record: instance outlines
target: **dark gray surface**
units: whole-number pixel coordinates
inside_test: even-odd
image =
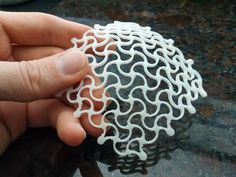
[[[57,5],[59,5],[57,4],[63,0],[51,0],[47,1],[43,0],[28,0],[30,1],[25,1],[25,2],[13,5],[4,5],[0,6],[0,10],[5,11],[21,12],[45,12],[47,13],[53,8]]]

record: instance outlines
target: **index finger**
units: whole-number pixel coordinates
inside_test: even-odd
[[[21,45],[44,45],[55,46],[64,48],[68,48],[72,46],[71,41],[72,37],[82,38],[83,34],[88,30],[92,28],[91,27],[77,23],[65,20],[55,16],[47,14],[41,13],[36,13],[14,12],[0,12],[0,24],[4,30],[8,37],[11,43],[15,43]]]

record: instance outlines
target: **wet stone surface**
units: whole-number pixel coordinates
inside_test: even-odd
[[[58,139],[54,130],[46,129],[30,130],[13,144],[0,159],[0,176],[7,177],[94,177],[118,176],[137,177],[141,176],[160,177],[236,177],[236,56],[236,5],[233,1],[219,0],[211,0],[207,1],[199,0],[148,0],[140,2],[132,0],[115,0],[111,1],[105,0],[68,0],[61,3],[50,12],[77,22],[92,25],[96,23],[106,24],[114,20],[133,21],[145,25],[151,26],[153,31],[157,31],[165,37],[173,39],[177,47],[181,49],[186,58],[191,58],[195,61],[193,67],[200,72],[203,78],[203,86],[209,95],[206,99],[201,98],[194,103],[197,113],[193,115],[187,114],[179,121],[173,122],[173,126],[176,131],[175,136],[169,137],[162,132],[158,141],[146,148],[149,155],[147,161],[141,161],[136,157],[119,157],[112,150],[112,144],[108,142],[101,146],[96,144],[96,139],[88,137],[81,146],[72,148],[65,145]]]

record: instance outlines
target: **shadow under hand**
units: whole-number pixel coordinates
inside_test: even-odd
[[[185,148],[188,144],[188,135],[186,131],[191,125],[191,117],[185,116],[183,119],[173,122],[172,126],[176,130],[176,134],[172,137],[167,136],[164,132],[160,134],[158,141],[151,145],[145,147],[148,157],[146,161],[142,161],[136,156],[119,157],[113,150],[112,142],[108,142],[103,145],[98,145],[96,139],[88,137],[83,144],[78,147],[69,147],[62,143],[58,138],[55,131],[51,129],[38,129],[30,130],[22,137],[12,144],[5,154],[0,159],[0,176],[4,175],[4,177],[20,177],[18,176],[31,177],[41,176],[48,177],[73,177],[77,176],[88,177],[102,177],[106,170],[112,173],[113,171],[117,170],[126,175],[135,173],[146,174],[148,173],[148,168],[158,164],[158,161],[162,159],[171,159],[170,153],[179,148]],[[103,166],[98,165],[100,162],[107,165]],[[78,171],[80,174],[76,175]]]
[[[55,164],[57,175],[64,174],[67,172],[67,176],[73,176],[73,173],[79,168],[81,176],[86,177],[103,177],[102,171],[104,170],[99,168],[97,161],[108,165],[108,171],[120,170],[121,173],[125,175],[136,173],[144,174],[148,174],[148,167],[151,167],[157,164],[160,159],[171,159],[170,153],[174,151],[175,149],[180,148],[182,143],[185,144],[188,140],[188,135],[184,133],[191,125],[191,118],[186,117],[178,121],[173,122],[172,126],[177,131],[173,137],[166,136],[164,132],[160,133],[160,136],[157,142],[145,147],[145,152],[147,152],[148,156],[147,160],[145,161],[140,160],[137,156],[129,156],[121,157],[116,154],[113,149],[112,143],[108,142],[103,145],[97,145],[96,139],[88,137],[82,145],[78,147],[73,148],[65,146],[60,152],[55,160]]]

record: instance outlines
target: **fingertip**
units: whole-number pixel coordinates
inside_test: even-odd
[[[58,135],[63,142],[70,146],[77,146],[81,144],[86,137],[86,133],[82,126],[81,125],[79,120],[75,118],[72,114],[72,111],[70,111],[59,116],[58,118],[57,125],[57,129]]]

